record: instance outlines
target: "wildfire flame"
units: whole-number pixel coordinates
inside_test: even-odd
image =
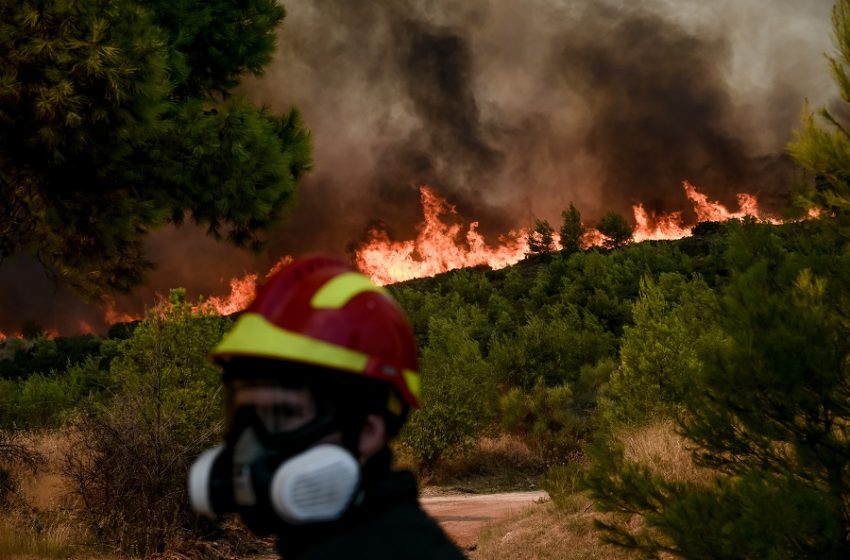
[[[273,265],[265,275],[264,280],[266,280],[280,270],[285,266],[294,262],[294,258],[290,255],[286,255],[277,261],[275,265]]]
[[[425,220],[417,228],[419,232],[416,239],[407,241],[391,241],[386,231],[374,229],[369,232],[370,239],[368,243],[356,251],[355,259],[358,267],[374,281],[381,285],[422,277],[431,276],[454,269],[485,264],[495,268],[505,267],[522,259],[527,249],[523,231],[512,231],[500,237],[501,246],[495,248],[488,246],[482,235],[477,230],[479,222],[471,222],[466,232],[459,224],[448,224],[443,221],[443,216],[457,216],[456,208],[434,193],[428,186],[421,186],[420,195]]]
[[[601,246],[605,240],[605,236],[598,231],[597,229],[593,228],[589,228],[584,234],[581,239],[582,248],[587,249],[596,246]]]
[[[133,322],[141,319],[141,316],[133,315],[126,312],[119,312],[116,308],[116,302],[111,298],[104,298],[104,309],[103,316],[106,323],[110,325],[118,323]]]
[[[748,216],[761,217],[760,212],[756,198],[749,194],[739,193],[737,196],[738,203],[740,210],[737,212],[731,212],[719,203],[709,201],[707,196],[698,192],[694,186],[687,181],[683,181],[683,186],[687,197],[692,201],[697,217],[697,222],[710,221],[726,221],[730,219],[738,219]]]
[[[230,291],[229,296],[216,297],[212,297],[202,303],[202,307],[208,309],[215,309],[219,315],[229,315],[245,309],[253,300],[256,294],[257,281],[258,275],[249,273],[241,278],[234,278],[229,281]]]
[[[226,295],[209,297],[198,306],[194,306],[193,310],[215,311],[219,315],[225,316],[244,310],[255,299],[259,275],[255,273],[248,273],[243,276],[230,279],[229,284],[230,292]],[[144,316],[116,310],[116,302],[108,297],[104,302],[104,321],[108,324],[137,321],[144,318]],[[286,255],[277,261],[265,275],[264,280],[294,260],[292,256]],[[82,333],[91,333],[95,330],[86,321],[80,321],[79,328]]]
[[[426,184],[419,188],[424,220],[417,226],[418,234],[414,240],[393,241],[385,230],[374,228],[369,233],[369,240],[355,252],[356,265],[375,282],[381,285],[434,275],[458,268],[486,265],[494,269],[506,267],[525,258],[528,253],[528,229],[512,230],[498,238],[498,246],[490,246],[478,230],[479,222],[473,221],[466,227],[462,226],[455,207],[439,196]],[[732,211],[698,191],[691,183],[683,181],[686,198],[691,202],[698,221],[723,221],[751,216],[774,223],[782,222],[762,213],[754,195],[737,194],[739,210]],[[691,235],[692,224],[685,224],[681,212],[652,214],[640,202],[632,207],[636,225],[633,232],[634,241],[679,239]],[[220,315],[228,315],[245,309],[255,297],[259,274],[250,273],[229,280],[230,291],[229,295],[211,297],[200,305],[206,309],[215,309]],[[109,324],[139,320],[141,316],[117,310],[115,301],[107,298],[104,302],[104,320]],[[602,245],[606,238],[596,229],[588,228],[582,239],[584,248]],[[294,259],[288,255],[279,260],[266,274],[266,279]],[[92,326],[82,320],[78,326],[83,333],[93,333]],[[817,218],[820,213],[812,209],[808,217]],[[50,338],[58,335],[54,329],[47,333]],[[558,236],[554,234],[555,247],[560,247]],[[8,337],[0,331],[0,342]]]
[[[240,311],[248,306],[255,296],[258,274],[249,273],[241,277],[234,277],[229,281],[230,291],[227,296],[214,296],[204,301],[198,306],[193,307],[194,311],[202,310],[214,310],[220,315],[229,315]],[[115,301],[107,297],[104,303],[103,319],[108,325],[136,321],[144,319],[143,315],[121,311],[117,311]],[[81,320],[79,329],[84,333],[93,332],[91,326]],[[161,300],[165,301],[164,297],[160,296]]]
[[[707,195],[700,193],[689,181],[684,181],[683,186],[686,196],[691,202],[697,217],[697,222],[712,221],[720,222],[751,216],[761,220],[776,224],[782,223],[782,221],[763,213],[759,207],[756,197],[750,194],[742,193],[737,194],[739,210],[735,212],[731,211],[719,202],[709,200]],[[650,215],[640,203],[632,207],[636,224],[633,236],[634,241],[638,242],[648,240],[672,240],[690,236],[692,225],[686,225],[683,220],[681,212],[672,212],[668,214]]]
[[[636,225],[633,235],[633,239],[637,242],[648,240],[652,240],[665,239],[669,240],[678,239],[691,235],[690,227],[683,225],[681,212],[674,212],[667,214],[655,215],[651,215],[646,211],[641,203],[632,207]]]
[[[377,283],[383,285],[415,278],[431,276],[454,269],[485,264],[494,269],[502,268],[522,260],[528,253],[527,238],[529,229],[513,230],[499,239],[501,246],[489,247],[477,230],[478,222],[472,222],[464,234],[460,225],[445,223],[444,217],[457,217],[455,208],[437,195],[429,186],[421,186],[420,191],[424,220],[419,226],[416,240],[392,241],[385,230],[371,229],[369,241],[356,251],[355,259],[359,268]],[[708,196],[699,192],[691,183],[684,181],[683,186],[686,197],[691,201],[698,221],[723,221],[751,216],[775,223],[781,222],[762,213],[754,196],[749,194],[737,194],[739,211],[731,211],[719,202],[709,200]],[[692,224],[685,224],[681,212],[652,215],[640,203],[632,206],[636,224],[633,234],[634,241],[659,240],[672,240],[690,236]],[[597,229],[589,228],[582,239],[584,248],[602,245],[605,238]],[[557,234],[554,243],[559,246]]]

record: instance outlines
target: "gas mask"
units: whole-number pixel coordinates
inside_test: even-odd
[[[235,412],[225,444],[208,450],[200,455],[189,471],[189,494],[191,505],[196,512],[211,518],[230,512],[237,512],[252,531],[261,536],[274,533],[282,522],[293,525],[333,521],[341,517],[354,501],[360,484],[361,470],[358,462],[349,450],[339,444],[314,444],[325,436],[340,430],[332,415],[322,414],[308,424],[295,430],[278,433],[271,429],[269,420],[252,407],[245,407]]]

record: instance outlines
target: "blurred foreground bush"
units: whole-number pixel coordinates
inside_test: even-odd
[[[84,506],[82,516],[100,543],[126,553],[144,555],[162,551],[177,542],[190,531],[199,529],[197,516],[190,510],[186,490],[186,477],[190,464],[202,450],[211,446],[219,438],[221,413],[219,374],[206,357],[230,322],[210,312],[196,311],[184,301],[184,291],[173,290],[169,301],[152,310],[128,340],[121,342],[109,373],[117,388],[113,400],[106,405],[94,406],[79,415],[72,425],[71,435],[75,440],[66,459],[65,474],[71,481],[73,490]]]

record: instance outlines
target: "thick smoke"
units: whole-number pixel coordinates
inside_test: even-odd
[[[729,194],[730,190],[744,187],[751,191],[759,170],[745,136],[733,130],[732,94],[724,82],[722,63],[728,59],[728,44],[720,38],[697,37],[665,22],[660,15],[638,11],[619,19],[610,7],[598,4],[596,9],[582,15],[575,33],[569,34],[555,53],[553,65],[564,85],[577,91],[587,105],[588,119],[581,133],[584,151],[602,167],[597,179],[603,199],[618,202],[619,210],[624,210],[637,199],[653,210],[670,211],[681,207],[680,181],[685,178],[716,194]]]
[[[481,220],[484,232],[494,233],[530,222],[537,215],[557,222],[559,212],[573,200],[590,220],[611,209],[626,213],[636,201],[657,212],[688,208],[680,183],[689,179],[714,198],[733,205],[736,192],[752,192],[774,207],[785,202],[795,176],[784,152],[807,96],[814,105],[828,102],[834,93],[822,53],[829,50],[829,1],[716,1],[574,2],[543,0],[519,3],[443,1],[393,2],[327,0],[289,3],[278,59],[265,78],[249,84],[246,90],[253,98],[282,109],[296,104],[315,133],[316,169],[301,191],[301,209],[290,226],[281,229],[277,250],[294,252],[308,248],[338,250],[360,238],[373,220],[381,220],[398,237],[410,237],[418,217],[416,184],[430,183],[468,216]],[[315,243],[303,237],[312,224],[318,230]]]
[[[226,292],[228,278],[251,271],[260,273],[279,256],[319,251],[347,255],[374,224],[382,224],[396,238],[411,238],[421,217],[417,185],[427,182],[491,237],[542,216],[557,224],[560,212],[572,200],[590,222],[611,208],[626,214],[636,201],[657,212],[688,208],[680,183],[687,178],[712,197],[733,205],[735,192],[752,192],[775,207],[785,202],[794,176],[783,150],[797,124],[805,97],[815,106],[833,103],[836,94],[822,53],[830,50],[830,0],[642,0],[529,0],[525,2],[446,0],[289,0],[275,60],[263,78],[246,80],[241,92],[281,112],[298,106],[315,142],[315,169],[300,187],[299,202],[288,223],[273,232],[270,253],[261,259],[215,243],[189,227],[168,229],[152,237],[148,248],[159,265],[146,286],[122,302],[138,309],[172,286],[186,286],[192,294]],[[38,268],[24,258],[18,265],[0,267],[0,285],[7,296],[0,311],[0,331],[33,319],[73,330],[81,318],[97,325],[98,309],[86,308],[39,276]]]

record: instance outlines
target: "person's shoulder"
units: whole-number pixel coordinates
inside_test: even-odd
[[[415,500],[399,504],[331,539],[314,548],[305,556],[305,560],[316,560],[328,558],[339,558],[379,560],[384,558],[418,560],[449,559],[465,559],[465,557],[434,520],[428,516]]]
[[[436,521],[429,516],[423,510],[417,501],[407,503],[387,512],[376,520],[376,525],[380,525],[382,530],[395,535],[401,545],[407,546],[411,543],[418,543],[436,548],[449,548],[457,552],[459,559],[463,556]]]

